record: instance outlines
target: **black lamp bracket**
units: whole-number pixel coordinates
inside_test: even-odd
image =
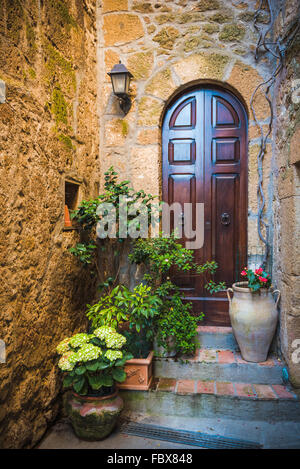
[[[118,96],[118,99],[120,107],[124,114],[125,115],[128,113],[131,107],[131,100],[129,96],[127,95],[123,95],[125,96]]]

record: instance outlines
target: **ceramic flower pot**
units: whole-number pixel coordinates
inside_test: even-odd
[[[247,286],[248,282],[240,282],[233,284],[233,288],[227,288],[227,294],[229,301],[229,313],[233,332],[240,348],[243,359],[250,362],[264,362],[267,358],[268,352],[275,333],[278,317],[277,305],[280,297],[279,290],[272,291],[269,289],[262,288],[254,293]],[[277,299],[275,304],[273,297],[274,293],[278,293]],[[234,294],[232,299],[229,292]]]
[[[146,359],[134,358],[127,361],[125,365],[125,371],[127,375],[126,380],[122,383],[118,384],[119,389],[138,390],[149,390],[152,383],[153,375],[153,359],[154,353],[155,352],[151,351]]]
[[[105,438],[111,433],[115,426],[119,416],[123,408],[123,401],[117,392],[106,396],[96,397],[80,396],[73,392],[66,394],[65,403],[66,412],[70,419],[75,433],[79,438],[86,440],[101,440]]]

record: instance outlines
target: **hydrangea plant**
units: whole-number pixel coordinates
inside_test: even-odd
[[[110,394],[114,389],[117,382],[122,382],[127,378],[124,369],[125,362],[133,357],[133,356],[121,350],[126,342],[126,338],[117,332],[113,327],[103,326],[95,330],[93,334],[81,333],[76,334],[72,337],[66,338],[59,343],[56,349],[57,353],[61,356],[58,362],[58,366],[64,374],[63,386],[72,388],[78,395],[101,395]]]

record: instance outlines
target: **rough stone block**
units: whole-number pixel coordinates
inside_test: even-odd
[[[144,30],[141,22],[138,16],[133,14],[117,13],[119,14],[109,14],[104,16],[103,21],[103,25],[104,41],[106,46],[109,46],[121,44],[138,39],[143,36]]]

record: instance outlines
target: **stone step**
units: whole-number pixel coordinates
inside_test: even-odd
[[[279,421],[292,422],[300,422],[300,404],[299,399],[290,389],[282,385],[271,385],[230,382],[190,380],[178,380],[170,378],[161,378],[155,380],[152,387],[149,391],[133,391],[123,390],[119,392],[125,402],[125,410],[150,416],[164,416],[194,418],[221,418],[225,419],[275,422]]]
[[[243,360],[240,353],[231,350],[199,349],[193,358],[182,359],[166,358],[155,358],[154,363],[154,376],[158,378],[195,379],[205,380],[226,381],[267,384],[282,384],[282,374],[283,364],[273,354],[268,358],[266,362],[258,363],[247,362]]]
[[[198,332],[198,339],[200,343],[201,348],[209,349],[208,348],[223,350],[222,349],[235,351],[239,349],[238,345],[232,331],[231,327],[202,326],[198,326],[197,330]]]

